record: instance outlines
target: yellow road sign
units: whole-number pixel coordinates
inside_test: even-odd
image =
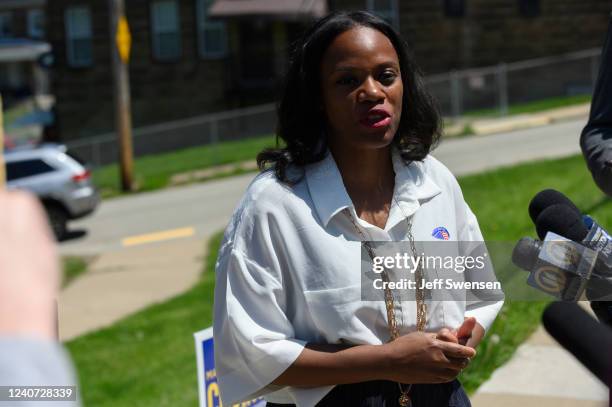
[[[131,46],[131,36],[127,20],[125,16],[121,16],[118,23],[116,37],[116,42],[118,50],[121,60],[125,63],[127,63],[129,59]]]

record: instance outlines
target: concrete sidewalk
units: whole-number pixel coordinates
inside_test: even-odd
[[[80,276],[62,291],[58,300],[59,310],[59,334],[62,341],[68,340],[94,330],[108,326],[119,320],[152,304],[164,301],[186,291],[196,283],[202,271],[207,239],[189,238],[144,245],[106,253],[98,257],[90,264],[87,272]]]
[[[473,407],[603,407],[609,405],[609,389],[555,341],[540,325],[535,333],[524,343],[520,346],[509,361],[495,371],[491,378],[482,385],[471,399]],[[608,356],[607,351],[602,349],[602,356]],[[580,303],[589,311],[588,303]]]

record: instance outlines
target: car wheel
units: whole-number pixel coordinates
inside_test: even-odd
[[[66,235],[67,227],[67,223],[68,217],[64,209],[56,205],[47,205],[45,208],[47,212],[48,217],[51,228],[57,240],[62,240]]]

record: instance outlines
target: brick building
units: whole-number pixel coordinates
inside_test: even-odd
[[[286,63],[289,45],[309,22],[333,10],[346,9],[367,9],[377,12],[394,24],[413,47],[418,62],[426,74],[552,55],[601,46],[606,31],[611,3],[606,0],[284,0],[126,0],[126,10],[132,36],[130,71],[134,127],[254,104],[274,101]],[[55,59],[52,82],[61,132],[65,140],[112,131],[113,121],[108,2],[99,0],[47,0],[47,38],[53,47]]]
[[[289,31],[298,32],[303,25],[298,22],[284,22],[268,19],[260,21],[210,21],[205,14],[211,2],[206,0],[172,1],[130,0],[125,3],[132,39],[130,69],[133,121],[135,126],[165,121],[267,101],[274,97],[272,89],[284,66],[283,59],[274,59],[271,64],[265,64],[272,51],[284,55],[286,43],[272,45],[270,40],[282,38]],[[60,130],[64,139],[93,135],[111,130],[113,125],[112,88],[108,1],[96,0],[49,0],[47,7],[49,40],[53,46],[55,61],[52,78],[53,91],[57,101],[56,108]]]
[[[38,63],[38,58],[51,49],[44,41],[44,14],[45,0],[0,0],[0,91],[3,95],[6,105],[30,95],[46,93],[47,89],[47,75]]]

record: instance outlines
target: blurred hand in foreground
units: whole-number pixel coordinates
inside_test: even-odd
[[[24,192],[8,192],[0,191],[0,335],[9,336],[21,336],[53,340],[56,335],[56,298],[59,281],[59,263],[55,243],[42,207],[36,198]]]

